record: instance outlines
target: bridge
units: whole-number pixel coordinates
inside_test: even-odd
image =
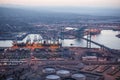
[[[87,41],[87,48],[91,48],[91,43],[92,43],[98,46],[103,50],[105,50],[113,54],[118,54],[116,55],[120,56],[120,51],[112,49],[104,45],[97,42],[91,40],[91,33],[89,33],[87,34],[87,38],[85,38],[83,37],[84,33],[84,30],[89,26],[86,26],[82,27],[78,30],[77,31],[76,37],[83,39]]]
[[[86,38],[83,37],[81,38],[85,40],[98,46],[103,50],[107,50],[109,52],[113,54],[116,54],[120,56],[120,51],[115,50],[108,47],[99,43]]]

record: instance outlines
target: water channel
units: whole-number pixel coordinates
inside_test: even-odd
[[[120,34],[120,31],[105,30],[102,30],[100,34],[92,36],[91,40],[92,39],[94,41],[104,45],[113,49],[120,49],[120,38],[116,37],[117,34]],[[85,40],[81,39],[66,39],[62,40],[62,46],[68,47],[71,46],[71,47],[74,46],[72,47],[76,46],[74,47],[78,46],[77,47],[81,46],[82,47],[86,47],[87,43]],[[12,45],[12,40],[0,40],[0,47],[11,47]],[[42,39],[42,37],[41,37],[37,34],[30,34],[28,35],[21,41],[18,42],[25,42],[27,40],[28,36],[30,37],[32,41],[33,41],[33,40],[35,36],[41,38]],[[100,46],[97,46],[93,44],[92,43],[92,47],[94,48],[98,47],[97,48]],[[86,37],[85,35],[84,37]],[[71,45],[72,44],[74,45]]]

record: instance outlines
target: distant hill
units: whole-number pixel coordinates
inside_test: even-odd
[[[60,15],[58,14],[57,16],[55,13],[47,12],[39,11],[38,13],[38,11],[23,9],[12,8],[8,8],[0,7],[0,31],[2,32],[6,31],[4,32],[9,31],[22,31],[20,30],[25,31],[32,29],[33,29],[33,26],[29,23],[40,22],[47,23],[51,23],[59,20],[62,19]]]
[[[30,9],[12,8],[0,7],[0,32],[13,31],[27,31],[32,30],[34,29],[32,25],[30,24],[33,23],[39,22],[43,23],[47,23],[47,24],[51,23],[51,24],[53,23],[60,22],[64,20],[71,20],[77,18],[78,14],[64,13],[59,13],[50,11],[38,10]]]
[[[51,12],[50,9],[34,8],[24,8],[16,7],[18,8],[12,7],[13,8],[5,7],[0,7],[0,32],[10,32],[27,31],[34,30],[34,25],[33,27],[32,23],[37,23],[37,22],[49,24],[60,23],[65,22],[72,23],[70,22],[75,23],[79,23],[79,21],[80,21],[84,23],[88,22],[92,23],[107,22],[120,22],[120,17],[116,16],[105,16],[85,14],[81,14],[68,12],[66,11],[67,12],[61,11],[61,12],[53,10]]]

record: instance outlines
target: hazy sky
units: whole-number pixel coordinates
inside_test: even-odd
[[[74,6],[77,7],[75,6],[89,7],[101,7],[116,8],[120,8],[120,0],[0,0],[0,4],[12,4],[19,5],[34,6]]]

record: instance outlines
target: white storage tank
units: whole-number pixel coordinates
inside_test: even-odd
[[[48,74],[55,73],[57,71],[53,68],[45,68],[45,70],[44,68],[42,72]]]
[[[60,80],[60,77],[57,75],[50,75],[46,76],[46,79],[44,80]]]
[[[77,74],[73,74],[71,77],[77,80],[86,80],[86,76],[82,74],[78,73]]]
[[[5,79],[7,80],[14,80],[12,77],[10,78]]]
[[[70,75],[70,71],[66,70],[60,70],[55,73],[61,77],[69,77]]]

